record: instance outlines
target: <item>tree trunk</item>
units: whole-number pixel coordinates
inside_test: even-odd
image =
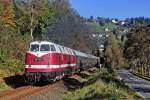
[[[31,39],[33,42],[33,29],[32,27],[30,31]]]
[[[30,27],[30,31],[31,39],[33,42],[34,37],[33,39],[33,19],[34,21],[33,16],[33,6],[32,4],[30,10],[31,8],[30,20],[31,20]]]
[[[113,59],[112,66],[115,70],[114,61]]]

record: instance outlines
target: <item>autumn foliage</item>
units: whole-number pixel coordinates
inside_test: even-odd
[[[107,66],[113,68],[113,69],[117,69],[121,68],[126,67],[126,61],[124,57],[123,50],[124,49],[121,45],[121,41],[116,38],[116,35],[111,32],[110,32],[107,45],[106,48],[105,54],[107,58]]]
[[[24,66],[24,62],[25,52],[27,51],[29,43],[34,40],[43,40],[52,41],[61,45],[62,45],[79,50],[83,51],[83,52],[87,51],[89,52],[91,48],[89,47],[91,46],[89,40],[90,42],[89,32],[87,32],[88,29],[77,12],[73,9],[71,7],[68,0],[15,0],[0,0],[0,77],[9,76],[10,74],[12,75],[18,73],[23,72]]]
[[[13,11],[12,0],[0,0],[1,12],[0,11],[1,15],[0,13],[0,18],[3,24],[7,27],[10,27],[8,26],[13,27],[15,26],[15,22],[14,18],[15,16]]]

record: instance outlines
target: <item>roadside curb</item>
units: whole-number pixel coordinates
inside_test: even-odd
[[[150,78],[148,78],[144,76],[139,75],[130,71],[129,70],[130,73],[136,76],[146,80],[149,81],[150,81]],[[137,92],[134,90],[134,91],[144,99],[148,100],[150,98],[145,98],[141,93]],[[131,86],[130,88],[133,90]]]
[[[139,96],[143,99],[141,100],[148,100],[145,96],[135,90],[134,91],[134,87],[133,89],[132,86],[127,83],[125,83],[123,78],[118,74],[118,75],[120,78],[121,79],[122,79],[126,86],[127,86],[134,92]],[[134,76],[134,74],[129,71],[129,73],[133,74]]]
[[[148,81],[150,81],[150,78],[149,78],[145,76],[139,75],[130,71],[130,73],[139,77]]]

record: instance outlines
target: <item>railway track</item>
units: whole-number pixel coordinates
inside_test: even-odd
[[[55,87],[60,87],[60,85],[65,84],[67,83],[68,85],[66,86],[70,85],[74,85],[73,83],[68,83],[68,81],[66,80],[60,80],[54,83],[42,86],[41,85],[37,86],[24,86],[17,88],[13,90],[5,91],[1,93],[0,94],[0,100],[24,100],[28,97],[32,96],[33,95],[38,95],[42,93],[46,93],[46,92],[55,90],[57,88]],[[69,82],[70,82],[70,78],[69,80],[70,77],[71,79],[74,78],[76,80],[80,79],[81,77],[87,75],[85,76],[89,76],[89,73],[93,73],[94,73],[96,69],[90,68],[86,71],[81,72],[81,74],[80,75],[74,74],[76,75],[71,76],[68,78]],[[91,75],[93,74],[90,74]]]
[[[25,86],[18,88],[14,90],[9,91],[1,93],[0,96],[0,100],[21,100],[26,98],[24,97],[30,96],[34,94],[39,94],[39,93],[53,90],[53,89],[63,83],[63,81],[61,80],[57,82],[52,84],[49,84],[45,86]]]

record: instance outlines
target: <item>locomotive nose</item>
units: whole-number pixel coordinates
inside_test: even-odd
[[[50,65],[50,54],[48,53],[39,53],[41,52],[37,53],[33,53],[29,52],[26,54],[26,63],[25,61],[26,65]]]
[[[35,55],[38,57],[40,57],[41,56],[39,50],[38,53],[37,51]]]

